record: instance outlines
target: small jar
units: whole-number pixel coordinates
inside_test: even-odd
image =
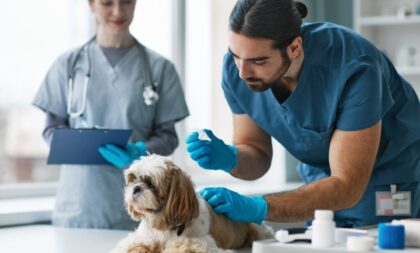
[[[416,48],[414,47],[409,47],[408,50],[408,62],[409,66],[416,66]]]
[[[410,61],[409,48],[407,47],[402,47],[397,50],[396,59],[396,65],[400,67],[405,67],[410,66]]]
[[[404,4],[399,6],[398,5],[396,12],[397,17],[401,18],[405,18],[409,16],[413,15],[413,10],[412,6],[411,6]]]
[[[334,246],[335,223],[333,220],[333,211],[329,210],[315,210],[315,218],[312,224],[312,246],[317,247],[330,247]]]

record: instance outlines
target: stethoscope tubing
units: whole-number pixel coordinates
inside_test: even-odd
[[[91,74],[91,70],[90,47],[91,43],[96,40],[96,35],[83,45],[78,50],[69,70],[68,84],[69,92],[68,90],[67,109],[67,114],[72,118],[76,118],[82,116],[86,107],[87,94],[87,90]],[[146,105],[150,106],[156,103],[159,98],[157,91],[157,83],[153,81],[150,63],[145,47],[134,38],[135,44],[138,48],[141,55],[141,59],[143,60],[143,64],[146,81],[145,80],[146,85],[145,85],[143,93],[144,101]],[[84,85],[83,89],[82,104],[80,109],[74,112],[73,112],[71,108],[73,100],[74,81],[76,74],[76,65],[78,61],[83,50],[87,50],[87,59],[88,63],[87,71],[83,85]]]

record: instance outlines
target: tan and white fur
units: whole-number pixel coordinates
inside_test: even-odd
[[[125,191],[125,204],[128,212],[134,220],[141,221],[139,227],[120,242],[112,253],[195,253],[222,252],[226,249],[236,249],[251,246],[253,240],[270,238],[274,235],[268,227],[255,224],[236,222],[228,219],[223,215],[216,214],[203,198],[195,192],[192,182],[188,176],[168,158],[156,155],[149,155],[134,163],[125,173],[126,186]]]

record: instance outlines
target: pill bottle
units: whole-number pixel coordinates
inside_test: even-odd
[[[335,223],[333,220],[333,212],[330,210],[315,210],[315,218],[312,223],[312,246],[317,247],[330,247],[334,246]]]

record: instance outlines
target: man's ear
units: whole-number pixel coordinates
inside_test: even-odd
[[[287,48],[287,53],[290,59],[294,59],[298,58],[298,57],[301,53],[303,49],[302,38],[301,36],[297,36]]]

